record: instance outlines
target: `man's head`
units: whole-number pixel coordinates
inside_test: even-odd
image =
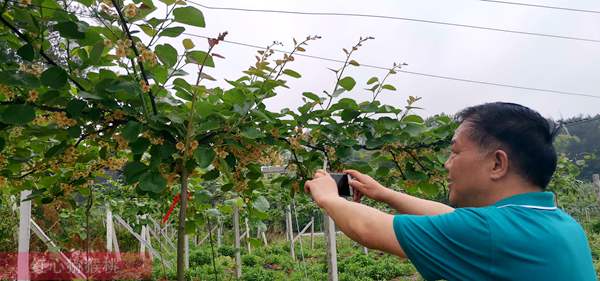
[[[466,108],[457,115],[457,120],[460,124],[453,138],[450,156],[445,165],[449,172],[450,204],[458,206],[479,206],[491,204],[505,195],[526,191],[543,190],[547,185],[555,171],[557,158],[553,145],[554,128],[538,113],[526,107],[517,104],[496,102]]]

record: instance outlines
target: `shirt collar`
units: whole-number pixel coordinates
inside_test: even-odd
[[[536,206],[540,207],[549,208],[556,207],[555,202],[555,195],[551,192],[531,192],[529,193],[524,193],[505,198],[495,203],[494,206],[498,207],[508,205],[519,205]]]

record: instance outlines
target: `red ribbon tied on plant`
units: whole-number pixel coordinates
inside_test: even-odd
[[[179,192],[173,199],[173,201],[168,211],[161,221],[162,224],[165,224],[168,220],[174,209],[177,205],[179,202],[181,197]],[[188,200],[190,200],[191,199],[191,195],[188,190]]]

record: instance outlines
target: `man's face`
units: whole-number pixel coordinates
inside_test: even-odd
[[[489,175],[487,172],[487,153],[480,149],[479,145],[469,138],[469,132],[472,128],[469,122],[463,122],[457,129],[452,140],[451,153],[448,159],[445,163],[445,167],[448,171],[449,191],[449,201],[452,206],[461,207],[468,207],[481,206],[485,195],[489,180]]]

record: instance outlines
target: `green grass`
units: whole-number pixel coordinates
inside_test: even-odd
[[[327,280],[327,264],[324,239],[320,237],[315,237],[314,249],[311,249],[309,237],[304,237],[302,248],[298,242],[295,247],[296,260],[292,259],[289,249],[289,242],[280,240],[267,246],[254,247],[250,255],[246,249],[242,249],[242,280],[247,281],[274,280]],[[361,247],[343,235],[338,235],[337,241],[339,281],[399,280],[422,280],[410,262],[378,251],[370,251],[366,256]],[[190,251],[190,268],[186,274],[189,280],[235,280],[235,252],[232,247],[227,246],[216,249],[216,279],[212,264],[212,257],[209,245],[205,244]],[[155,280],[160,280],[163,275],[158,263],[155,267]],[[175,277],[175,272],[169,269],[165,278],[172,281]]]

